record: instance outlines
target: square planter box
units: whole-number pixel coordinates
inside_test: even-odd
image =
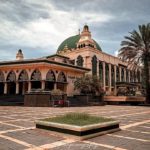
[[[119,122],[117,121],[110,121],[103,123],[94,124],[82,126],[71,125],[69,124],[64,124],[51,122],[38,120],[38,121],[34,122],[36,123],[36,128],[49,130],[50,131],[58,135],[65,137],[71,137],[75,139],[82,140],[87,139],[101,135],[118,131],[120,130],[119,126]]]

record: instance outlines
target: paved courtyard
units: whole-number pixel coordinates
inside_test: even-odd
[[[82,107],[55,108],[51,108],[19,107],[8,107],[0,106],[0,150],[47,150],[51,149],[56,150],[116,150],[150,150],[150,107],[130,106],[114,106],[108,105],[106,106]],[[97,137],[87,140],[81,142],[75,140],[62,138],[50,133],[47,131],[40,130],[35,128],[34,121],[37,119],[55,116],[61,114],[67,113],[68,112],[85,112],[89,113],[93,115],[104,116],[115,118],[121,122],[120,127],[122,130],[118,132]]]

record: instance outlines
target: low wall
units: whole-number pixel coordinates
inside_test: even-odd
[[[33,107],[31,106],[41,107],[45,107],[50,106],[50,94],[43,94],[37,93],[35,94],[25,94],[24,99],[24,105],[26,106],[30,106]]]
[[[33,93],[26,93],[24,97],[24,106],[37,107],[46,107],[53,106],[53,102],[57,100],[53,97],[57,95],[51,95],[50,93],[44,92],[35,92]],[[67,97],[67,95],[65,94],[60,96],[63,97],[58,99],[58,100],[62,100],[66,101]]]
[[[145,102],[145,97],[141,96],[104,96],[104,101],[107,102]]]

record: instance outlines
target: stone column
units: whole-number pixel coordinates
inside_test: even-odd
[[[16,94],[19,94],[19,84],[20,83],[16,82]]]
[[[124,82],[126,82],[126,69],[124,67]]]
[[[41,81],[41,89],[44,90],[45,88],[45,81]]]
[[[84,62],[83,63],[83,67],[86,67],[86,57],[83,57]]]
[[[121,67],[119,67],[119,82],[123,81],[121,79],[121,78],[122,72],[121,74],[122,70],[121,72]]]
[[[28,84],[28,92],[32,91],[31,90],[31,81],[29,81]]]
[[[111,88],[112,84],[111,77],[111,64],[109,64],[109,92],[111,95]]]
[[[131,81],[130,80],[130,69],[128,72],[128,76],[129,80],[128,78],[130,84]]]
[[[116,65],[114,65],[114,81],[115,79],[114,83],[115,81],[114,88],[114,95],[118,94],[117,93],[117,91],[116,80],[117,80],[116,75]]]
[[[54,90],[58,89],[57,88],[57,83],[54,83]]]
[[[4,84],[4,94],[7,94],[8,92],[8,86],[6,81]]]
[[[102,62],[103,66],[103,87],[105,91],[106,87],[104,86],[106,86],[105,75],[105,62]]]

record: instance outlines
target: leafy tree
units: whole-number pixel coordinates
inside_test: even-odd
[[[133,66],[137,65],[141,65],[143,66],[144,74],[144,78],[146,85],[146,100],[149,104],[150,102],[150,23],[149,23],[145,25],[139,25],[139,27],[138,31],[134,30],[131,32],[129,32],[130,36],[125,36],[125,40],[121,42],[121,44],[122,48],[119,51],[119,56],[120,56],[122,60],[126,60],[127,61],[131,64],[133,64]]]
[[[94,96],[97,92],[98,95],[102,95],[104,94],[104,90],[102,88],[101,82],[98,78],[97,76],[87,75],[86,75],[82,77],[77,79],[76,80],[74,83],[75,90],[76,89],[80,90],[80,93],[89,94],[94,94]]]

